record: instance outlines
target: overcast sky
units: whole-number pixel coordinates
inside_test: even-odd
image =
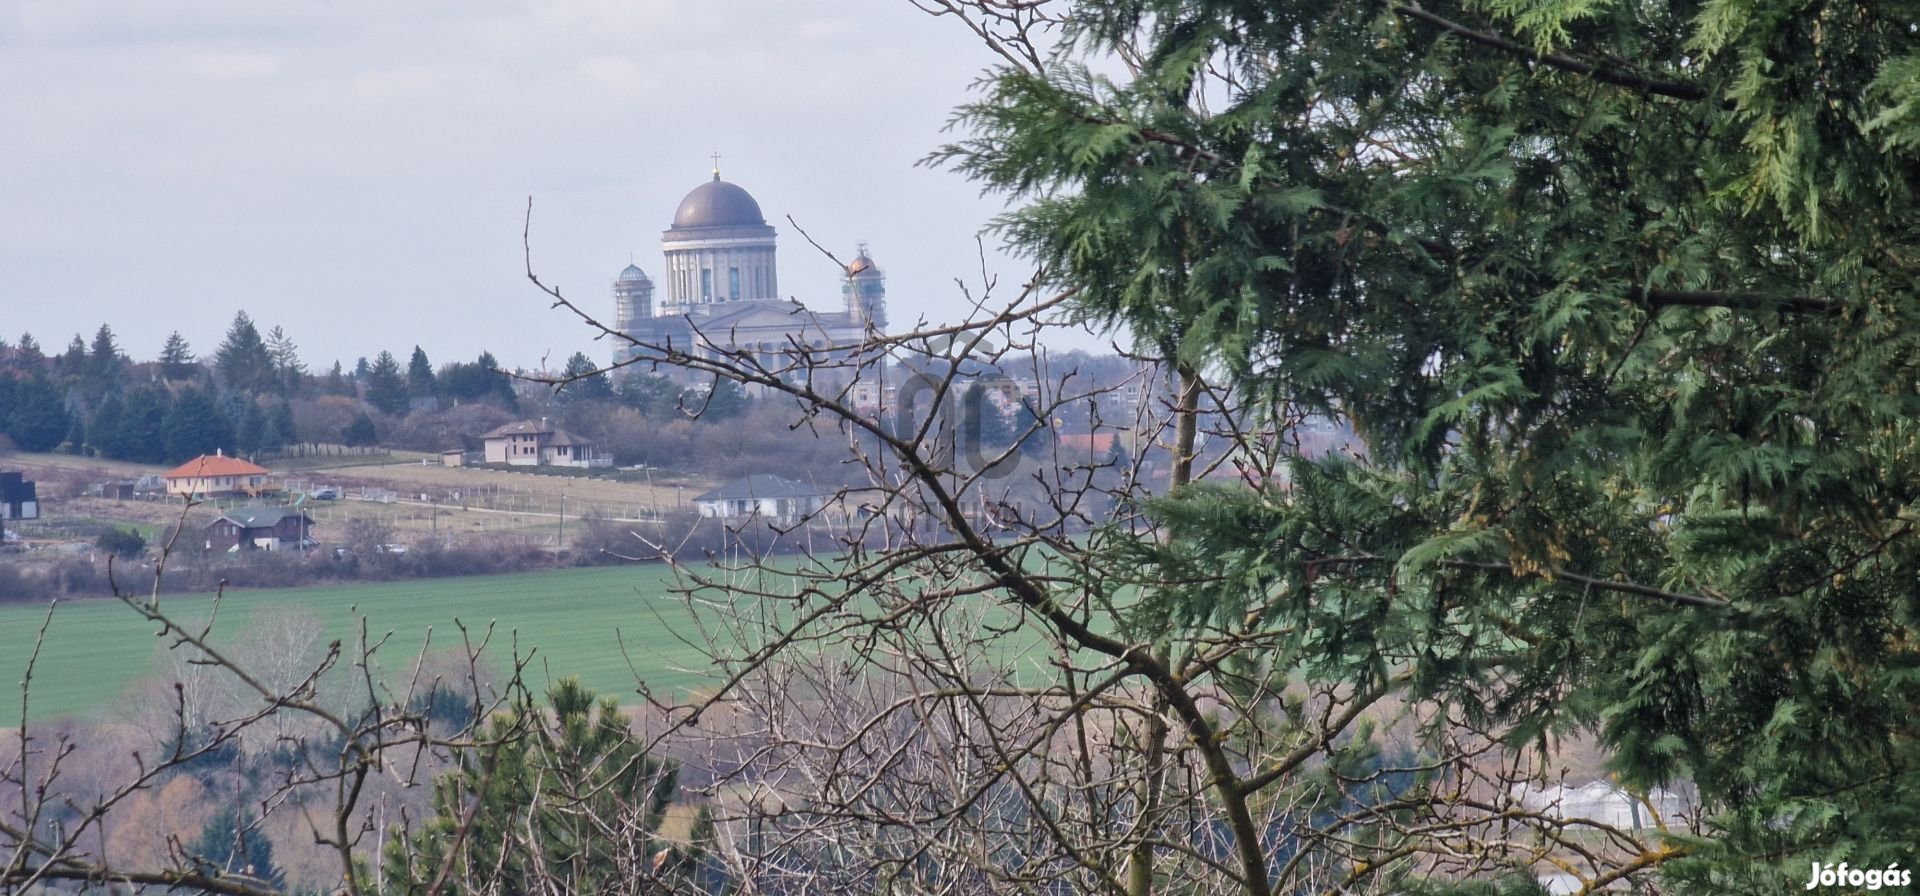
[[[659,278],[661,237],[682,195],[709,178],[709,153],[720,152],[723,177],[750,190],[780,233],[781,291],[827,310],[839,303],[837,269],[805,244],[787,216],[846,259],[863,239],[887,274],[892,321],[953,320],[965,311],[953,278],[980,278],[973,237],[1000,206],[953,173],[914,164],[943,141],[941,127],[990,57],[957,22],[927,17],[902,0],[176,0],[17,0],[0,6],[0,323],[8,342],[30,331],[50,354],[108,322],[131,357],[154,359],[169,330],[179,329],[199,355],[210,354],[240,308],[265,329],[283,325],[315,372],[387,349],[403,359],[417,342],[437,364],[491,350],[507,366],[559,365],[576,349],[604,362],[611,348],[546,304],[523,278],[521,219],[532,196],[534,265],[547,280],[610,319],[610,280],[631,260]],[[1023,271],[1014,262],[995,262],[1010,289]]]

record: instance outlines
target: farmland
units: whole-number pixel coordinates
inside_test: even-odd
[[[486,669],[495,675],[503,673],[513,648],[535,655],[529,678],[542,688],[548,678],[574,674],[604,694],[631,694],[636,686],[628,661],[653,690],[684,692],[708,682],[703,653],[681,639],[692,637],[694,622],[682,599],[671,592],[671,572],[661,566],[576,569],[481,577],[230,592],[220,605],[214,643],[240,646],[257,620],[272,618],[275,611],[295,611],[325,627],[321,640],[340,639],[352,650],[363,617],[372,639],[392,633],[379,654],[383,675],[398,679],[431,636],[435,652],[459,646],[458,619],[477,638],[492,623],[495,635]],[[152,626],[117,600],[62,601],[55,610],[33,675],[31,717],[41,719],[109,711],[154,669],[162,648]],[[0,677],[18,683],[47,610],[45,605],[0,605]],[[183,619],[203,619],[214,602],[211,596],[169,598],[165,609]],[[8,699],[10,717],[18,704]]]
[[[632,481],[614,479],[609,471],[590,479],[531,468],[504,470],[471,467],[445,468],[413,455],[325,456],[269,461],[276,472],[274,485],[289,496],[324,487],[334,488],[344,500],[305,503],[304,508],[315,521],[314,538],[323,543],[337,542],[347,519],[378,519],[403,540],[416,537],[511,536],[561,547],[568,530],[589,517],[616,520],[656,519],[666,513],[689,508],[688,500],[716,484],[707,478],[651,473]],[[8,458],[7,468],[26,470],[29,479],[40,479],[45,524],[77,518],[139,528],[149,534],[179,522],[182,506],[172,501],[121,501],[81,496],[86,483],[158,473],[162,468],[54,454],[18,455]],[[190,526],[203,525],[227,501],[202,504],[187,515]]]

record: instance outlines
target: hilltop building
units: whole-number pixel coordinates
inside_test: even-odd
[[[537,421],[529,420],[506,424],[482,435],[484,462],[520,466],[549,465],[583,467],[607,467],[612,465],[611,455],[597,451],[590,441],[551,424],[547,418],[543,417]]]
[[[217,450],[215,455],[204,455],[197,457],[162,475],[168,494],[193,498],[216,498],[240,496],[256,496],[273,490],[268,482],[269,470],[242,459],[223,455],[223,451]]]
[[[662,238],[664,256],[663,277],[657,294],[655,280],[633,263],[617,276],[613,286],[616,329],[649,346],[708,356],[746,352],[773,367],[797,348],[855,347],[887,326],[884,275],[863,246],[848,267],[838,310],[818,310],[782,297],[778,289],[775,228],[768,225],[757,201],[743,188],[722,180],[716,166],[711,180],[695,188],[682,200]],[[631,346],[616,347],[613,362],[622,363],[637,354]]]

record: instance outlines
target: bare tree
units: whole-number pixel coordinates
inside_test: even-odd
[[[251,644],[231,649],[217,632],[222,601],[217,597],[207,618],[185,622],[162,604],[159,587],[175,545],[167,544],[154,571],[152,588],[144,594],[116,588],[116,596],[128,609],[150,623],[173,658],[171,684],[148,715],[152,739],[113,761],[90,756],[101,767],[77,769],[85,731],[36,725],[29,714],[34,672],[47,628],[57,622],[57,604],[50,607],[21,685],[19,728],[9,734],[0,777],[0,892],[32,891],[56,882],[119,887],[156,887],[240,895],[272,892],[267,881],[192,852],[179,832],[163,833],[162,861],[145,861],[111,849],[107,829],[121,811],[172,782],[247,749],[274,755],[274,761],[252,766],[259,778],[244,786],[259,819],[283,812],[298,817],[314,842],[333,853],[341,890],[358,895],[375,888],[359,860],[377,845],[379,826],[367,797],[389,785],[407,787],[442,767],[447,752],[476,748],[472,730],[434,730],[418,698],[437,687],[454,687],[470,708],[467,718],[482,719],[517,689],[519,663],[513,663],[505,692],[483,687],[475,670],[490,647],[488,633],[463,633],[464,680],[451,683],[425,675],[424,656],[402,666],[412,674],[389,683],[375,676],[386,639],[363,624],[350,642],[315,643],[311,626],[296,619],[255,619]],[[141,834],[121,828],[115,839]]]
[[[795,433],[844,441],[860,480],[799,521],[749,517],[735,529],[779,532],[781,540],[728,554],[719,569],[683,564],[687,639],[707,644],[723,684],[695,701],[654,700],[667,725],[655,744],[694,742],[712,765],[708,788],[731,871],[744,892],[1101,892],[1399,892],[1413,880],[1562,873],[1586,890],[1643,874],[1662,853],[1650,830],[1689,821],[1670,815],[1636,826],[1524,799],[1561,767],[1551,738],[1515,748],[1521,732],[1494,710],[1507,692],[1499,650],[1489,648],[1486,671],[1463,676],[1441,694],[1416,676],[1420,636],[1366,637],[1364,611],[1325,604],[1279,580],[1238,589],[1234,606],[1198,606],[1198,596],[1237,591],[1225,564],[1175,539],[1182,513],[1206,512],[1209,488],[1279,502],[1309,499],[1293,491],[1305,415],[1239,395],[1200,364],[1140,356],[1132,378],[1096,383],[1051,366],[1042,342],[1073,296],[1029,286],[1007,297],[991,280],[966,293],[975,314],[966,322],[824,348],[795,340],[778,354],[732,346],[731,333],[697,331],[693,345],[645,343],[606,327],[532,272],[528,276],[558,306],[631,349],[632,363],[733,382],[792,408]],[[1003,445],[983,441],[962,401],[985,386],[1022,395],[1026,423]],[[1327,576],[1367,564],[1349,557],[1327,561]],[[1202,500],[1175,506],[1161,500],[1171,490]]]

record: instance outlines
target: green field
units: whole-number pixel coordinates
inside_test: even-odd
[[[695,636],[696,626],[682,598],[671,592],[671,574],[662,565],[575,569],[494,576],[229,592],[221,604],[214,641],[229,644],[244,636],[258,611],[280,608],[304,610],[326,626],[324,640],[338,638],[352,650],[363,616],[372,638],[393,635],[378,655],[384,676],[398,680],[424,644],[430,627],[435,650],[459,645],[458,619],[477,635],[495,622],[492,672],[504,670],[513,645],[536,656],[528,677],[541,690],[549,679],[574,674],[603,694],[624,695],[623,704],[636,704],[634,668],[652,691],[686,691],[711,682],[703,652],[682,641]],[[65,600],[56,607],[34,674],[30,715],[35,720],[108,711],[128,697],[131,686],[153,672],[162,646],[154,626],[115,599]],[[10,688],[0,703],[0,729],[18,723],[20,682],[47,607],[43,605],[0,605],[0,673]],[[204,619],[213,601],[209,595],[167,597],[163,606],[180,619]]]

